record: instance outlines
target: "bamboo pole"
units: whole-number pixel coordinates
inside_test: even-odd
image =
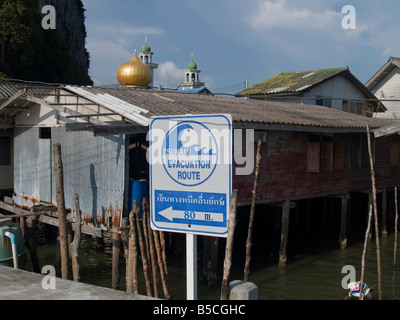
[[[145,219],[147,223],[148,227],[148,235],[149,249],[151,260],[151,264],[153,283],[154,297],[159,298],[158,286],[157,265],[157,261],[155,245],[155,241],[154,237],[153,232],[149,226],[150,226],[150,217],[147,210],[147,205],[146,201],[143,201],[142,205],[143,211],[143,219]]]
[[[160,275],[161,278],[164,295],[164,299],[168,300],[171,298],[168,289],[167,283],[167,279],[165,273],[165,269],[163,265],[162,255],[160,242],[159,237],[159,232],[153,229],[153,233],[156,250],[157,255],[157,259],[159,267]]]
[[[74,195],[74,199],[75,219],[75,232],[73,242],[72,242],[70,247],[70,251],[72,266],[73,280],[77,282],[79,282],[79,250],[81,235],[81,214],[79,202],[79,196],[75,191]]]
[[[255,209],[257,200],[258,186],[259,176],[259,172],[261,160],[261,139],[259,139],[257,147],[256,160],[255,176],[254,183],[252,193],[252,198],[250,214],[249,220],[248,231],[248,235],[246,243],[246,257],[244,271],[244,281],[247,282],[249,281],[250,266],[251,256],[252,238],[253,230],[253,226],[255,214]]]
[[[166,247],[165,236],[164,231],[159,231],[160,238],[160,242],[162,250],[162,256],[164,268],[165,269],[164,271],[167,277],[168,275],[167,262],[166,251]]]
[[[395,234],[394,247],[394,251],[393,266],[396,267],[396,261],[397,249],[397,245],[398,239],[397,241],[398,235],[398,215],[399,217],[398,210],[397,193],[397,187],[396,185],[394,190],[395,194]]]
[[[153,295],[151,285],[151,281],[149,275],[148,261],[146,255],[146,250],[144,241],[143,237],[143,233],[142,229],[140,225],[139,216],[139,208],[137,205],[137,203],[135,199],[133,202],[133,211],[136,216],[136,223],[139,241],[139,243],[141,254],[142,259],[143,269],[145,280],[146,291],[148,296],[152,297]]]
[[[369,126],[368,124],[367,126],[368,149],[370,162],[371,172],[371,176],[373,195],[374,218],[375,222],[375,226],[376,248],[377,261],[378,283],[378,292],[379,300],[382,300],[382,296],[381,275],[381,271],[380,250],[378,220],[377,208],[376,197],[376,187],[374,167],[374,163],[372,153],[371,140]]]
[[[230,271],[232,264],[232,258],[233,244],[234,234],[236,223],[237,194],[238,190],[233,190],[231,199],[230,214],[228,221],[228,232],[225,253],[224,267],[223,276],[221,290],[221,295],[220,300],[229,300],[229,287]]]
[[[369,200],[369,207],[368,222],[366,231],[365,236],[364,246],[363,251],[361,263],[361,271],[360,284],[360,288],[362,288],[364,282],[365,270],[365,260],[367,247],[369,235],[371,227],[371,223],[372,217],[373,206],[371,202],[371,200]],[[363,298],[362,291],[360,291],[360,295],[359,299],[362,300]]]
[[[68,266],[69,262],[68,245],[68,240],[67,221],[66,217],[67,215],[65,205],[64,187],[63,170],[63,166],[61,154],[61,144],[53,144],[54,156],[54,164],[56,187],[56,195],[58,215],[59,225],[60,250],[61,260],[61,275],[63,279],[68,279]]]
[[[136,215],[132,212],[130,212],[129,219],[130,223],[130,227],[129,250],[129,260],[128,265],[132,279],[129,285],[129,292],[134,292],[132,293],[138,294],[138,276],[137,267],[138,261],[137,263],[138,257],[137,249],[136,230],[136,223],[135,218]]]

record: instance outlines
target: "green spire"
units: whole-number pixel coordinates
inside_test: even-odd
[[[194,62],[193,57],[193,53],[191,59],[191,60],[187,67],[187,69],[197,69],[197,64]]]
[[[151,52],[151,48],[147,43],[147,36],[145,39],[145,43],[141,48],[141,52]]]

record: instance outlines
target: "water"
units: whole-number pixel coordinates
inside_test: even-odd
[[[331,242],[317,249],[310,245],[304,245],[299,249],[289,250],[287,266],[283,269],[279,268],[276,257],[265,250],[260,246],[255,246],[251,266],[250,281],[255,283],[259,287],[259,300],[343,300],[348,292],[341,287],[342,280],[345,275],[341,273],[343,265],[354,265],[358,281],[361,273],[361,260],[364,242],[362,235],[349,240],[348,247],[344,250],[339,250],[337,243]],[[107,287],[111,287],[112,235],[106,232],[103,245],[90,236],[83,236],[80,249],[80,268],[81,282]],[[167,252],[169,273],[168,278],[169,292],[173,299],[177,300],[186,299],[185,258],[185,236],[177,234],[166,234],[166,237],[171,237],[173,245]],[[398,300],[400,296],[400,274],[393,266],[394,233],[380,239],[382,276],[382,291],[384,300]],[[47,264],[52,265],[57,265],[57,243],[54,239],[50,241],[47,233],[45,239],[40,237],[37,250],[39,261],[42,267]],[[201,281],[202,245],[201,237],[199,237],[198,270],[198,296],[199,300],[218,300],[220,296],[220,283],[214,287],[210,287]],[[375,239],[368,243],[366,259],[365,281],[371,286],[378,285]],[[230,280],[239,280],[243,278],[244,255],[239,253],[243,248],[242,244],[234,243],[234,257]],[[119,289],[125,291],[125,261],[121,256],[120,265],[121,280]],[[225,242],[221,238],[220,245],[220,257],[218,265],[218,276],[222,279],[223,250]],[[146,294],[142,269],[139,260],[139,294]],[[373,299],[378,299],[378,286],[373,293]],[[28,253],[27,269],[32,268]],[[159,287],[160,296],[162,297],[161,281]],[[398,253],[397,261],[399,265],[400,258]]]

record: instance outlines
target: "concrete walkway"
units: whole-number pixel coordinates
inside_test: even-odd
[[[67,280],[59,278],[55,278],[55,289],[43,289],[42,285],[42,281],[46,275],[44,274],[38,274],[22,270],[13,269],[8,267],[0,266],[0,300],[152,300],[153,298],[141,295],[136,295],[120,291]]]

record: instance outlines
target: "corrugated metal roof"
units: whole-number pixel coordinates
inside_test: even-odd
[[[285,93],[297,93],[329,79],[343,72],[349,71],[347,67],[345,68],[338,68],[291,72],[284,72],[250,87],[238,93],[237,95],[257,95],[264,94]]]
[[[31,106],[34,103],[24,99],[25,96],[30,95],[44,95],[49,94],[54,91],[57,87],[56,86],[52,87],[48,85],[29,84],[21,83],[6,82],[2,82],[0,85],[0,128],[5,128],[12,127],[14,122],[14,118],[18,113],[27,108]]]
[[[107,109],[124,117],[126,121],[138,126],[148,126],[152,117],[159,116],[193,114],[231,114],[234,122],[245,124],[250,127],[256,124],[263,126],[292,126],[309,127],[335,129],[356,129],[365,128],[368,123],[371,128],[377,128],[392,125],[394,120],[369,118],[320,106],[295,104],[281,102],[216,96],[210,95],[186,94],[174,92],[155,91],[132,88],[112,87],[67,87],[60,88],[88,98],[97,104],[102,105]],[[3,98],[0,99],[0,107],[4,102],[7,106],[0,110],[0,128],[10,127],[10,120],[23,109],[30,107],[33,103],[23,98],[27,95],[34,95],[51,94],[56,88],[42,87],[30,87],[19,85],[2,84],[0,90]],[[6,103],[14,95],[24,89],[28,91],[11,103]]]
[[[367,124],[372,128],[377,128],[393,124],[393,120],[370,118],[321,106],[307,105],[270,101],[215,96],[209,95],[191,95],[178,93],[158,91],[142,90],[131,88],[85,88],[85,90],[95,94],[107,94],[125,101],[130,104],[136,105],[149,111],[145,116],[149,118],[156,116],[193,114],[217,114],[226,113],[232,115],[233,121],[238,122],[283,125],[333,128],[365,128]]]

